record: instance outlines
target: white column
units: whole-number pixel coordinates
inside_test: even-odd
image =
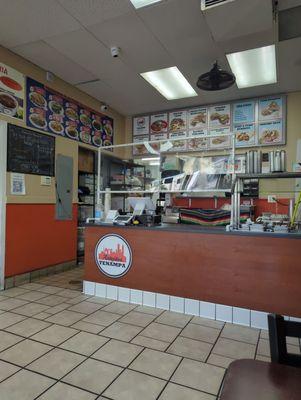
[[[5,265],[5,239],[6,217],[6,176],[7,154],[7,123],[3,121],[0,121],[0,290],[4,290]]]

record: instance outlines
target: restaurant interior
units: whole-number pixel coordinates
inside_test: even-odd
[[[301,188],[301,0],[0,0],[0,400],[298,400],[301,394]]]

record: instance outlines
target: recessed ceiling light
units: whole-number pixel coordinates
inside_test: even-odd
[[[176,66],[168,68],[142,73],[140,75],[161,93],[167,100],[172,100],[197,96],[197,94],[193,88]]]
[[[239,89],[256,86],[276,83],[277,81],[276,56],[275,51],[275,45],[262,47],[226,55],[232,71],[236,77],[236,83]]]
[[[130,0],[134,7],[137,9],[153,4],[158,2],[162,0]]]

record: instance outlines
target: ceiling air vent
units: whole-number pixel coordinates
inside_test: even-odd
[[[278,17],[279,23],[279,41],[289,40],[294,38],[301,37],[301,23],[300,25],[301,17],[301,6],[296,7],[279,11]]]
[[[235,0],[201,0],[201,9],[202,11],[207,10],[210,8],[217,6],[234,1]]]

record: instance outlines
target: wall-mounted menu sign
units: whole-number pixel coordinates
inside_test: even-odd
[[[10,67],[0,62],[0,114],[2,114],[19,119],[23,119],[24,95],[24,77],[21,73]]]
[[[7,164],[7,170],[10,172],[48,176],[54,176],[55,168],[54,164],[55,154],[55,138],[51,136],[43,134],[10,124],[8,125]]]
[[[149,134],[149,116],[144,116],[146,117],[138,117],[134,118],[133,123],[133,134],[134,136],[138,135],[142,135]]]
[[[286,111],[285,104],[286,96],[270,96],[263,98],[238,101],[226,104],[220,104],[209,106],[200,106],[185,110],[177,110],[166,113],[159,113],[152,115],[148,115],[133,118],[135,139],[139,141],[139,134],[138,124],[141,123],[141,129],[144,133],[143,140],[145,141],[148,134],[149,140],[174,138],[179,138],[168,151],[180,152],[181,151],[194,151],[224,149],[231,147],[231,140],[226,134],[233,132],[236,136],[236,147],[247,147],[285,144]],[[215,137],[207,139],[202,138],[203,135],[215,135]],[[183,139],[185,137],[189,137],[185,145]]]
[[[86,107],[79,103],[66,97],[61,94],[30,78],[27,78],[27,99],[26,122],[28,126],[71,139],[98,147],[101,146],[111,146],[113,143],[113,119]]]

